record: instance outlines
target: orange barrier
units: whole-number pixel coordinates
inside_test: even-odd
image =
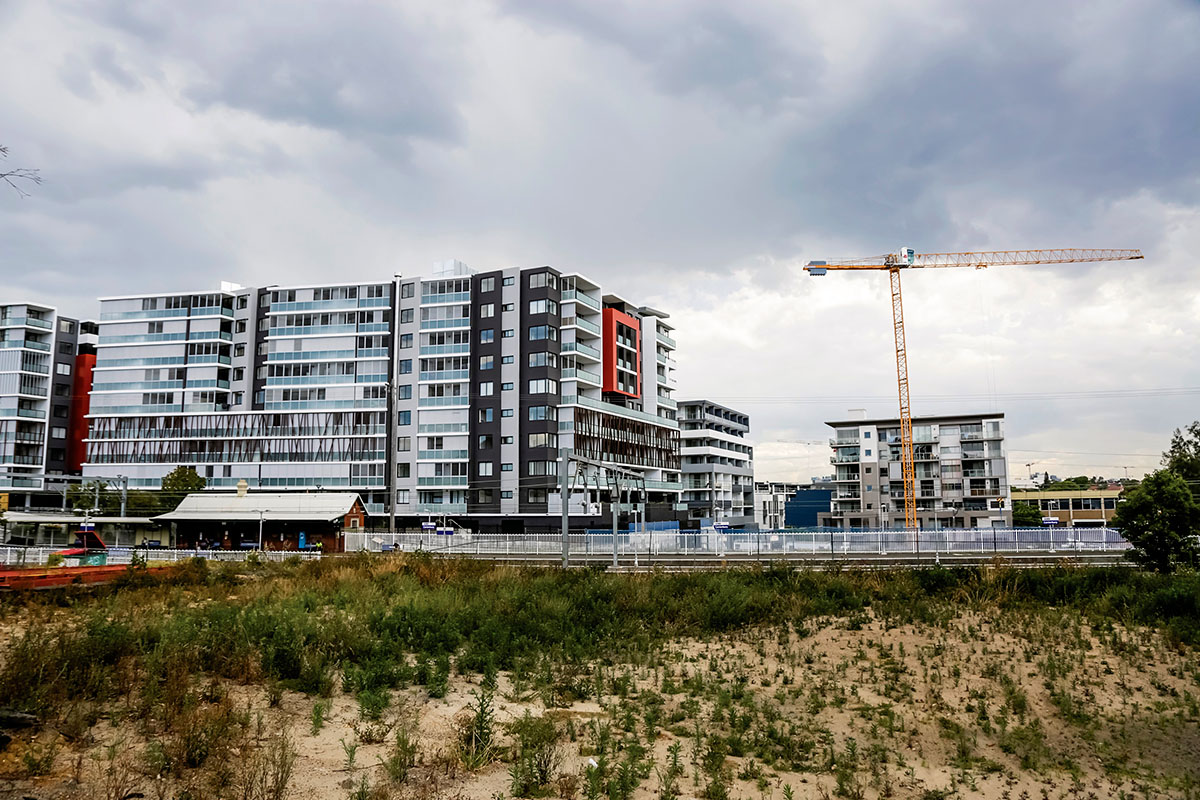
[[[98,585],[113,581],[129,570],[127,565],[99,566],[14,568],[0,570],[0,590],[35,590],[59,588],[74,585]],[[172,568],[168,566],[149,567],[149,572],[160,572]]]

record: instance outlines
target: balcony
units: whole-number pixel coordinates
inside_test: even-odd
[[[46,411],[26,408],[13,408],[0,408],[0,417],[19,417],[33,419],[46,419]]]
[[[574,368],[564,368],[561,372],[561,377],[563,380],[574,379],[594,384],[596,386],[601,386],[602,382],[600,374],[580,367]]]
[[[444,515],[455,514],[467,514],[467,503],[418,503],[416,507],[417,513],[422,514]]]
[[[656,340],[662,343],[673,349],[677,347],[675,340],[666,334],[661,332],[656,332]]]
[[[678,428],[678,421],[665,418],[643,411],[624,407],[598,400],[582,395],[563,396],[561,401],[563,405],[578,405],[598,410],[602,412],[672,428]]]
[[[451,450],[443,449],[441,450],[418,450],[418,460],[465,460],[469,458],[469,450]]]
[[[856,447],[859,446],[859,440],[856,438],[831,438],[828,443],[834,447],[848,447],[852,446]]]
[[[15,348],[23,348],[45,352],[49,352],[52,348],[49,344],[32,340],[24,339],[13,339],[9,340],[0,340],[0,348],[10,349]]]
[[[419,348],[419,352],[420,356],[435,355],[470,354],[470,343],[455,343],[457,344],[433,345],[424,345]]]
[[[659,395],[656,397],[656,401],[659,405],[673,409],[678,409],[678,402],[668,397]]]
[[[835,475],[834,482],[860,482],[861,478],[861,474],[855,473],[854,474],[842,475]]]
[[[469,328],[471,325],[471,319],[467,317],[462,318],[444,319],[421,320],[420,325],[420,329],[424,330],[433,329],[460,328]]]
[[[449,487],[468,486],[468,476],[428,476],[428,477],[418,477],[418,486],[427,487]]]
[[[672,491],[682,491],[684,487],[682,482],[670,481],[645,480],[644,485],[647,490]]]
[[[566,317],[562,318],[562,328],[573,327],[579,328],[596,336],[601,336],[601,330],[599,326],[584,318],[575,316],[571,317]]]
[[[419,381],[443,382],[448,381],[468,381],[470,378],[469,370],[444,370],[440,371],[427,371],[419,373]]]
[[[32,317],[6,317],[0,319],[0,327],[9,327],[20,326],[33,327],[47,330],[52,329],[52,322],[43,319]]]
[[[456,292],[454,293],[430,294],[421,294],[421,301],[422,305],[426,305],[444,303],[465,303],[470,301],[470,292]]]
[[[581,357],[590,358],[598,362],[602,359],[600,350],[579,342],[563,342],[561,346],[561,352],[565,353],[572,352]],[[422,348],[422,354],[424,354],[424,348]]]
[[[467,406],[470,404],[470,396],[462,395],[460,396],[438,397],[424,397],[418,399],[418,407]]]
[[[830,462],[835,464],[842,463],[858,463],[861,459],[859,453],[847,454],[842,454],[838,453],[830,457]]]
[[[601,311],[602,307],[601,302],[583,293],[576,290],[564,290],[562,293],[562,302],[575,301],[584,304],[596,311]]]

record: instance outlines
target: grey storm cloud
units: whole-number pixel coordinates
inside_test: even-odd
[[[284,3],[13,0],[0,6],[0,140],[23,166],[40,167],[47,181],[28,199],[0,193],[0,272],[8,290],[87,317],[101,294],[202,289],[220,279],[267,283],[412,273],[449,256],[479,267],[552,263],[668,310],[680,327],[680,391],[744,402],[764,440],[820,437],[822,420],[844,412],[850,396],[886,414],[894,388],[884,286],[864,275],[809,282],[798,268],[809,258],[871,255],[905,244],[923,250],[1079,246],[1142,247],[1146,262],[910,282],[915,395],[977,398],[989,384],[1031,396],[1010,406],[1012,430],[1048,440],[1045,449],[1090,451],[1107,434],[1122,440],[1110,449],[1156,450],[1188,413],[1190,397],[1088,400],[1051,395],[1060,389],[1199,386],[1200,364],[1186,352],[1196,341],[1200,296],[1193,255],[1200,246],[1200,5],[1182,0],[867,4],[800,2],[521,0]],[[773,461],[797,478],[822,468],[822,453],[811,463]],[[954,400],[938,400],[926,410],[952,410]],[[771,398],[810,397],[806,405]]]

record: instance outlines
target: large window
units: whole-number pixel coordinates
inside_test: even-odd
[[[528,353],[528,366],[532,368],[535,367],[553,367],[557,366],[557,355],[553,353],[543,351],[541,352]]]
[[[528,382],[528,394],[558,394],[558,382],[552,379],[533,379]]]
[[[552,340],[557,340],[557,335],[558,331],[555,326],[541,325],[539,326],[531,326],[529,329],[529,341]]]
[[[554,300],[546,299],[530,300],[529,307],[529,312],[531,315],[536,314],[542,314],[546,313],[553,314],[558,314],[558,305]]]
[[[484,344],[493,342],[495,333],[494,329],[484,329],[480,331],[480,343]]]
[[[529,448],[557,447],[557,434],[549,433],[533,433],[528,436]]]
[[[494,356],[490,355],[479,356],[479,370],[491,370],[494,366]]]
[[[530,406],[528,410],[528,419],[532,421],[539,421],[544,420],[555,421],[557,418],[557,407],[541,405],[539,406]]]
[[[495,278],[493,277],[482,278],[480,284],[480,292],[489,292],[495,290]]]
[[[529,288],[533,289],[542,287],[557,288],[557,277],[548,272],[538,272],[529,275]]]

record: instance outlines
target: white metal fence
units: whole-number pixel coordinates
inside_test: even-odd
[[[1130,547],[1117,531],[1109,528],[983,528],[909,531],[891,529],[850,531],[830,529],[805,531],[787,530],[751,531],[618,531],[615,544],[618,558],[650,557],[721,558],[857,557],[929,554],[1053,554],[1120,552]],[[485,557],[553,556],[562,554],[562,532],[545,529],[517,534],[439,533],[432,531],[387,533],[367,532],[346,533],[344,539],[346,551],[418,551]],[[613,554],[614,538],[611,530],[572,531],[568,534],[570,555],[593,559]]]
[[[107,553],[107,563],[111,565],[131,564],[135,552],[149,563],[173,563],[199,557],[215,561],[245,561],[253,552],[260,560],[281,561],[293,556],[305,559],[318,559],[321,555],[318,551],[196,550],[182,550],[163,548],[108,548]],[[0,546],[0,566],[34,566],[47,564],[49,555],[62,550],[60,546],[6,546]],[[68,559],[65,563],[70,564],[75,563]]]

